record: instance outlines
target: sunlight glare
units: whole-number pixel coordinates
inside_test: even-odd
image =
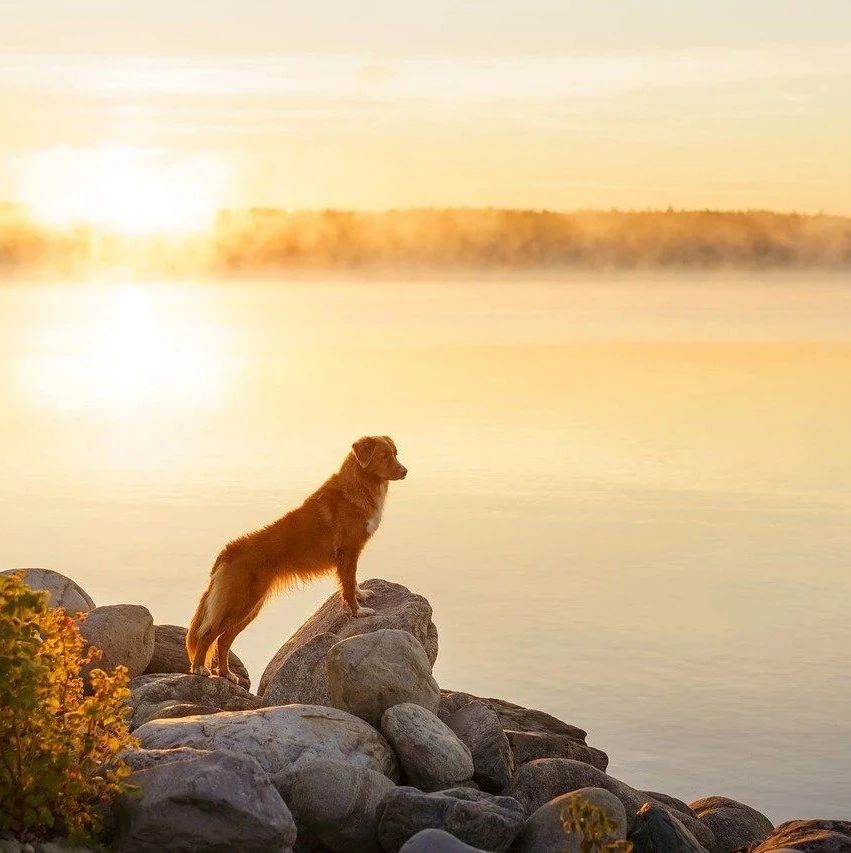
[[[74,318],[64,316],[36,331],[34,351],[23,362],[21,380],[29,395],[45,408],[111,416],[132,415],[140,406],[160,408],[164,414],[220,405],[225,386],[226,358],[216,328],[203,320],[198,304],[161,304],[149,287],[129,284],[110,287],[93,287],[71,307]]]
[[[41,150],[21,159],[17,172],[19,184],[17,198],[39,222],[58,227],[85,223],[130,236],[157,233],[192,232],[209,226],[218,208],[225,202],[227,177],[223,162],[213,154],[207,154],[175,159],[161,150],[128,146],[105,146],[83,149],[62,145]]]

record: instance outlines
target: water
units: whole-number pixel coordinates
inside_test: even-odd
[[[382,528],[361,559],[361,577],[384,576],[425,594],[433,604],[442,646],[435,673],[441,685],[540,707],[589,730],[589,742],[610,753],[610,773],[632,784],[685,798],[718,793],[745,800],[778,821],[798,817],[848,817],[851,796],[851,690],[849,686],[851,511],[851,287],[837,278],[716,274],[708,277],[566,276],[556,279],[199,284],[0,284],[0,564],[54,567],[76,579],[100,603],[141,602],[159,622],[187,624],[214,556],[225,540],[280,516],[331,473],[357,435],[392,434],[411,475],[391,488]],[[234,644],[256,682],[275,649],[334,588],[330,579],[275,601]]]

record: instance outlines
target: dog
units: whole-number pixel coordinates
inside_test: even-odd
[[[362,604],[375,594],[359,587],[356,578],[358,559],[363,549],[380,524],[389,481],[405,479],[408,469],[398,460],[396,444],[387,436],[366,436],[354,442],[340,469],[298,507],[271,524],[232,541],[220,552],[213,565],[209,583],[199,602],[186,637],[186,649],[192,673],[210,676],[209,668],[215,645],[217,675],[239,685],[240,679],[228,667],[229,650],[235,638],[257,616],[270,594],[301,580],[309,580],[336,570],[343,601],[354,617],[368,617],[375,612]]]

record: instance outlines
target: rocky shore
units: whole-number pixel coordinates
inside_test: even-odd
[[[305,851],[436,853],[455,851],[510,851],[516,853],[581,850],[579,835],[564,823],[573,803],[590,802],[606,815],[608,841],[631,840],[637,853],[709,853],[798,851],[851,852],[851,820],[797,820],[776,827],[754,808],[719,795],[686,804],[670,794],[637,790],[607,773],[608,755],[587,741],[586,732],[543,711],[439,687],[431,672],[438,653],[438,635],[428,600],[397,584],[375,578],[362,584],[374,592],[372,618],[353,619],[334,594],[274,653],[254,693],[223,679],[190,675],[183,643],[185,628],[155,624],[148,609],[131,603],[98,607],[76,583],[53,571],[33,568],[25,576],[30,587],[49,590],[54,605],[89,613],[82,630],[88,642],[104,650],[103,666],[127,665],[132,678],[131,727],[141,747],[123,754],[140,792],[117,806],[112,848],[118,851]],[[233,654],[229,666],[248,682],[246,669]],[[0,839],[0,851],[21,851],[25,846]]]

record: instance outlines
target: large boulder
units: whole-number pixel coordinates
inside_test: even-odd
[[[444,830],[431,828],[420,831],[406,842],[400,849],[400,853],[484,853],[486,852],[466,844]]]
[[[132,730],[152,720],[215,713],[222,711],[239,711],[260,708],[261,701],[244,689],[223,678],[174,673],[155,677],[141,677],[131,681],[131,714],[130,726]]]
[[[711,831],[697,819],[656,801],[646,792],[640,791],[586,763],[570,759],[550,758],[535,760],[520,766],[505,792],[509,796],[516,798],[530,814],[547,802],[562,794],[588,787],[602,788],[612,793],[623,803],[627,817],[629,827],[631,831],[638,810],[647,801],[658,803],[662,808],[674,812],[678,818],[706,849],[711,849],[715,842]]]
[[[334,706],[357,715],[377,728],[385,710],[399,703],[410,702],[436,712],[440,697],[439,688],[431,673],[431,666],[422,645],[407,631],[395,629],[381,629],[370,633],[354,636],[336,643],[328,652],[326,661],[331,699]]]
[[[766,816],[749,806],[723,796],[711,796],[694,801],[690,807],[701,821],[712,831],[719,850],[723,853],[727,853],[763,840],[774,830],[773,824]]]
[[[103,656],[87,667],[87,671],[97,667],[109,671],[120,665],[127,667],[131,679],[144,673],[152,657],[154,646],[153,619],[148,609],[140,605],[121,604],[97,607],[89,611],[80,625],[80,632],[89,645],[102,650]]]
[[[497,715],[504,730],[564,735],[573,739],[580,743],[584,743],[588,732],[578,727],[564,722],[545,712],[520,706],[502,699],[484,698],[460,691],[442,690],[438,716],[445,720],[459,709],[473,701],[479,701],[493,709]]]
[[[513,752],[515,763],[519,766],[533,760],[544,758],[566,758],[581,761],[597,768],[602,771],[606,771],[608,764],[608,756],[603,751],[589,746],[563,734],[544,733],[525,731],[506,730],[505,734]]]
[[[325,758],[374,770],[387,776],[395,782],[398,778],[398,766],[394,753],[381,735],[359,718],[338,709],[306,705],[289,706],[230,712],[178,719],[154,720],[145,724],[134,732],[142,747],[149,749],[169,749],[184,746],[200,749],[230,751],[254,757],[269,775],[276,787],[286,799],[293,781],[301,767],[317,759]]]
[[[338,640],[386,628],[404,630],[413,635],[423,647],[432,666],[436,660],[438,649],[437,629],[432,621],[432,608],[424,597],[413,593],[404,586],[379,579],[369,579],[361,585],[374,594],[368,606],[375,610],[375,614],[365,618],[354,618],[348,608],[344,606],[338,594],[332,595],[281,647],[269,663],[261,678],[258,690],[259,695],[264,695],[270,683],[276,679],[278,671],[293,652],[320,634],[327,633],[335,635]]]
[[[571,808],[589,803],[597,807],[612,824],[610,830],[602,834],[600,840],[608,842],[626,839],[627,821],[623,804],[613,793],[600,788],[584,788],[555,798],[541,806],[531,815],[514,841],[511,848],[512,853],[540,853],[544,851],[559,851],[565,853],[581,853],[581,836],[571,830],[568,823]]]
[[[58,572],[43,568],[23,568],[6,570],[0,573],[5,575],[14,574],[20,574],[25,584],[32,590],[49,592],[48,607],[61,607],[71,614],[82,612],[88,612],[94,609],[96,605],[90,596],[74,581]]]
[[[133,772],[143,771],[162,764],[176,763],[182,761],[191,761],[211,754],[210,750],[200,750],[184,747],[165,750],[151,750],[140,748],[130,748],[122,750],[116,757],[122,762]]]
[[[448,788],[471,779],[475,770],[470,750],[435,714],[419,705],[411,703],[401,703],[387,709],[381,719],[381,731],[395,751],[408,782],[419,789],[426,791],[435,791]]]
[[[468,788],[456,788],[434,793],[425,793],[413,787],[397,787],[388,794],[379,808],[378,836],[382,849],[388,853],[396,853],[406,842],[424,829],[442,829],[471,846],[498,853],[507,849],[525,821],[525,814],[521,805],[513,798],[496,796]]]
[[[273,676],[267,681],[262,697],[264,704],[268,706],[299,703],[331,706],[332,702],[328,680],[327,655],[331,647],[340,641],[337,635],[327,632],[316,635],[302,645],[295,648],[280,662]]]
[[[257,761],[249,756],[218,752],[208,752],[175,761],[160,761],[132,774],[129,781],[141,788],[141,796],[127,797],[114,849],[120,853],[158,853],[163,850],[193,852],[198,850],[227,853],[232,850],[283,853],[291,851],[296,838],[296,828],[288,808]]]
[[[305,834],[316,839],[327,848],[338,853],[377,853],[380,849],[377,839],[377,810],[383,799],[396,785],[384,775],[366,768],[323,759],[304,764],[296,775],[291,790],[289,801],[299,827],[299,837]]]
[[[473,779],[485,790],[492,792],[500,792],[509,782],[515,770],[515,763],[511,747],[495,711],[483,702],[473,701],[464,706],[446,718],[445,722],[457,736],[470,750],[474,767]]]
[[[707,853],[706,849],[684,825],[682,821],[683,815],[666,808],[660,804],[647,801],[642,805],[634,819],[629,838],[633,845],[634,853],[690,853]]]
[[[145,671],[146,674],[163,673],[190,673],[190,666],[185,645],[187,629],[179,626],[171,625],[154,625],[154,650],[150,661]],[[247,690],[250,686],[250,679],[246,667],[232,651],[229,654],[229,667],[241,680],[242,684]],[[215,665],[217,657],[214,652],[213,663]]]
[[[806,853],[848,853],[851,849],[851,820],[792,820],[778,826],[770,835],[757,845],[750,848],[750,853],[777,853],[781,850],[789,850],[806,851]]]

